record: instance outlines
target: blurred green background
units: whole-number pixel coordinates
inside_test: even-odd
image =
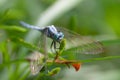
[[[23,59],[34,49],[23,43],[23,45],[13,38],[17,37],[23,39],[27,42],[33,44],[37,44],[38,39],[39,35],[39,32],[32,30],[28,30],[24,28],[23,28],[19,25],[19,21],[23,20],[24,21],[31,24],[41,26],[54,25],[60,27],[64,27],[68,29],[78,33],[82,35],[90,35],[94,38],[103,42],[105,49],[105,50],[104,54],[98,55],[103,57],[108,56],[120,56],[120,48],[119,50],[120,44],[120,38],[119,40],[120,34],[120,0],[0,0],[0,80],[74,80],[120,80],[120,64],[119,59],[115,59],[96,61],[91,62],[83,64],[80,71],[76,72],[72,67],[69,69],[65,66],[61,69],[60,73],[52,77],[41,73],[37,75],[33,76],[30,73],[28,63],[17,59]],[[81,55],[81,59],[85,59],[90,58],[89,55]],[[91,55],[95,58],[98,56]]]

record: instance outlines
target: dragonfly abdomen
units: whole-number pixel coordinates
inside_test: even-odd
[[[43,31],[43,28],[37,27],[39,26],[34,26],[26,23],[22,21],[20,21],[20,24],[25,27],[28,28],[37,30],[42,31]]]

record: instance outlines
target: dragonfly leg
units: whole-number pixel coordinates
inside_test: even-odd
[[[59,48],[56,47],[56,41],[53,40],[51,44],[51,48],[52,52],[55,52],[56,54],[55,59],[54,57],[54,61],[57,60],[59,55],[58,56],[58,52]],[[52,48],[53,46],[54,50]],[[60,45],[60,43],[58,44]],[[60,47],[61,46],[59,46],[59,47]]]
[[[56,47],[56,43],[55,40],[53,46],[54,44],[54,48],[55,52],[59,51],[60,47],[60,42],[57,43],[59,43],[59,47]]]
[[[54,45],[55,41],[53,40],[50,47],[51,50],[54,54],[54,52],[52,48]]]
[[[52,47],[54,43],[54,41],[52,41],[50,48],[52,51]]]
[[[56,47],[56,42],[54,40],[54,46],[55,52],[57,48]]]
[[[55,45],[54,49],[57,49],[55,50],[60,49],[60,42],[57,43],[59,43],[59,47],[56,47],[56,41],[55,44],[53,45]]]
[[[53,40],[50,47],[52,52],[54,53],[55,52],[56,53],[58,48],[56,48],[56,41]]]
[[[59,44],[59,48],[57,49],[60,49],[60,44],[62,43],[58,42]]]

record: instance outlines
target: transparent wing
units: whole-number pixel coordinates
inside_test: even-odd
[[[46,63],[48,56],[48,51],[47,46],[48,48],[47,40],[47,36],[44,34],[48,33],[46,31],[42,33],[41,34],[39,40],[38,38],[39,42],[38,40],[38,46],[43,54],[44,56],[43,65],[44,63],[43,67],[44,66],[46,70]],[[39,65],[34,68],[39,69],[40,68],[41,69]],[[33,62],[32,64],[34,64]]]
[[[69,53],[68,54],[72,53],[70,54],[74,56],[76,57],[79,57],[81,53],[82,54],[98,54],[103,52],[104,51],[102,43],[91,38],[87,36],[81,36],[81,35],[76,33],[64,28],[60,27],[59,29],[58,27],[58,30],[63,32],[65,36],[67,46],[66,44],[66,48]]]
[[[48,33],[46,29],[44,33],[43,31],[43,45],[44,43],[43,48],[44,52],[43,50],[45,58],[44,61],[46,64],[48,56],[47,45],[47,38],[46,34]],[[45,67],[46,69],[46,66]]]
[[[42,35],[44,34],[42,32],[39,38],[38,38],[36,42],[38,43],[36,43],[37,45],[40,49],[43,54],[45,50],[46,50],[44,46],[45,44],[46,46],[46,38],[45,40],[46,36]]]
[[[39,73],[42,68],[43,68],[45,64],[44,61],[44,55],[41,53],[37,52],[33,52],[28,58],[30,61],[30,69],[32,74],[35,75]]]
[[[37,42],[37,46],[40,48],[40,52],[41,52],[43,53],[36,52],[32,53],[30,61],[30,69],[32,74],[35,75],[39,73],[43,67],[46,67],[47,55],[48,55],[47,52],[47,36],[42,33],[41,34],[39,38],[38,38],[36,42]]]

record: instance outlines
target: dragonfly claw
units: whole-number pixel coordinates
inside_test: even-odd
[[[50,46],[52,52],[55,53],[57,53],[60,48],[60,45],[57,49],[56,45],[56,41],[53,40],[51,44],[51,48]],[[59,44],[60,44],[60,43],[59,42]],[[53,49],[52,50],[52,48],[53,48]]]

